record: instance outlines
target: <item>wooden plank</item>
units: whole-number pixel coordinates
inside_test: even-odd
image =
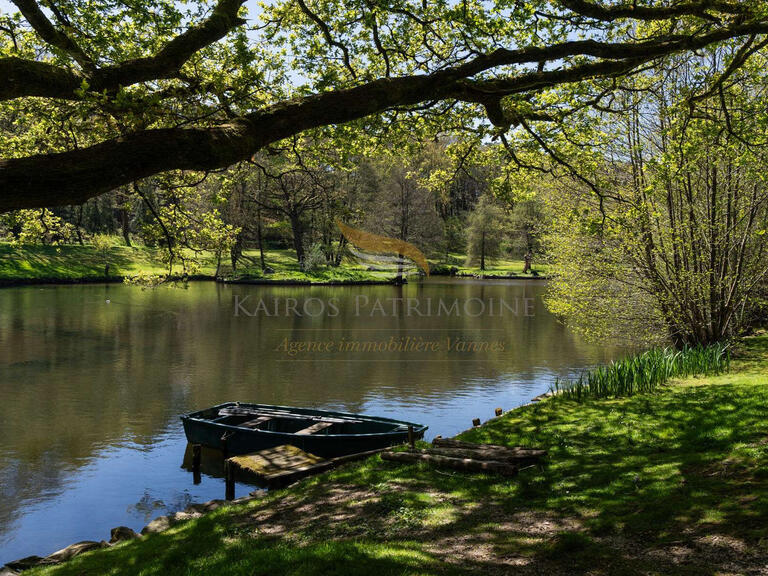
[[[250,454],[229,458],[230,462],[239,469],[255,475],[261,479],[268,481],[287,472],[305,471],[320,464],[324,464],[327,460],[306,452],[292,445],[281,445],[276,447],[266,449]]]
[[[238,426],[254,429],[260,425],[273,419],[273,417],[269,416],[261,416],[254,419],[238,424]]]
[[[295,435],[311,435],[331,427],[335,423],[321,421],[299,431],[295,432]]]

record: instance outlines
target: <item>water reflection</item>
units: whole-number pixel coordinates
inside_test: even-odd
[[[144,291],[119,285],[95,286],[27,287],[0,291],[0,560],[49,552],[80,539],[104,539],[111,527],[122,524],[138,529],[152,517],[185,507],[188,502],[222,497],[221,482],[206,477],[197,487],[179,466],[185,447],[178,414],[231,400],[271,404],[297,405],[369,413],[429,424],[429,435],[454,433],[467,427],[473,417],[490,417],[495,406],[513,407],[546,390],[554,376],[603,360],[616,352],[582,344],[545,311],[541,298],[543,285],[527,282],[437,280],[408,286],[332,287],[226,286],[207,283],[193,284],[187,289],[164,288]],[[285,355],[279,348],[282,340],[378,341],[404,337],[504,341],[504,351],[415,353],[406,351]],[[533,314],[434,316],[408,314],[406,308],[385,316],[355,309],[361,295],[371,302],[395,298],[521,301],[532,298]],[[293,299],[300,303],[309,298],[336,300],[338,315],[236,315],[236,298],[250,302]]]

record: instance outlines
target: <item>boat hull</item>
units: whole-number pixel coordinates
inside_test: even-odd
[[[203,417],[206,412],[235,405],[230,403],[217,406],[207,410],[183,416],[182,421],[188,442],[226,451],[228,456],[247,454],[264,449],[286,444],[292,445],[312,454],[326,458],[336,457],[385,448],[408,441],[408,425],[413,426],[414,437],[418,439],[422,438],[427,428],[426,426],[382,418],[376,418],[338,412],[320,411],[274,406],[266,407],[272,409],[299,410],[301,414],[318,417],[322,416],[360,418],[363,426],[367,423],[380,426],[390,423],[399,429],[384,432],[337,434],[297,435],[293,433],[255,429],[249,429],[225,423],[211,421]],[[259,407],[264,405],[239,404],[236,406],[248,406]]]

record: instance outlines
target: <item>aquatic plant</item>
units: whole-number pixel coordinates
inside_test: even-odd
[[[652,392],[673,378],[719,374],[728,370],[730,365],[730,351],[728,345],[718,343],[706,346],[687,346],[680,350],[671,348],[657,348],[632,356],[583,372],[575,379],[556,379],[550,391],[558,397],[579,401],[589,398],[624,397],[642,393]]]

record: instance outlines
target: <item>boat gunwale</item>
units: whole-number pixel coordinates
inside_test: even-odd
[[[296,433],[247,428],[238,425],[215,422],[209,419],[198,417],[201,413],[210,410],[236,406],[249,407],[260,407],[272,409],[302,410],[322,413],[332,416],[345,416],[377,422],[404,424],[408,426],[413,426],[415,435],[427,431],[428,426],[395,419],[357,414],[309,408],[300,408],[288,406],[230,402],[226,402],[201,410],[185,414],[180,417],[182,421],[192,421],[205,424],[224,429],[235,429],[255,434],[267,434],[276,436],[297,437]],[[407,433],[407,429],[401,429],[384,432],[363,433],[327,434],[305,437],[320,438],[378,437],[401,435]]]

